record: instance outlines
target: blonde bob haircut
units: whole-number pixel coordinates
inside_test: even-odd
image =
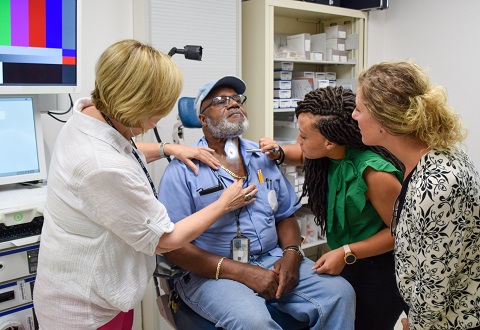
[[[180,71],[171,57],[158,51],[152,47],[135,40],[123,40],[112,45],[105,50],[96,64],[95,78],[95,87],[91,95],[92,101],[98,110],[107,116],[115,119],[127,127],[140,128],[145,131],[142,122],[156,116],[164,117],[171,111],[181,92],[183,83]]]
[[[374,65],[360,73],[358,82],[359,90],[362,94],[364,105],[378,123],[391,133],[399,135],[412,134],[432,148],[441,150],[449,148],[465,139],[466,131],[462,126],[459,116],[447,104],[447,94],[444,88],[430,83],[427,74],[416,64],[406,61],[399,62],[385,62]]]

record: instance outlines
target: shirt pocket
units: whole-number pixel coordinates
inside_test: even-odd
[[[195,212],[196,212],[206,207],[219,199],[221,195],[224,190],[222,190],[208,194],[200,196],[200,195],[194,198],[195,208]],[[206,232],[213,230],[223,230],[234,222],[234,218],[232,219],[233,212],[229,212],[222,216],[209,227]]]
[[[274,216],[278,208],[278,201],[276,191],[273,189],[268,189],[266,184],[262,183],[263,184],[257,184],[258,191],[256,195],[256,199],[252,205],[254,209],[270,217]]]

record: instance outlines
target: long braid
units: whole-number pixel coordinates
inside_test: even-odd
[[[343,87],[328,87],[315,90],[307,94],[303,100],[298,102],[295,112],[297,118],[302,113],[310,113],[318,116],[318,121],[312,124],[327,140],[341,146],[350,146],[361,150],[369,149],[379,154],[392,163],[394,166],[403,171],[404,167],[402,163],[384,148],[378,147],[369,147],[363,144],[360,130],[357,123],[352,117],[352,113],[355,108],[355,96],[352,91],[344,89]],[[306,159],[304,165],[305,179],[301,197],[309,196],[308,205],[314,214],[316,223],[320,228],[322,236],[325,234],[325,229],[328,183],[328,170],[330,161],[327,157],[316,159]]]

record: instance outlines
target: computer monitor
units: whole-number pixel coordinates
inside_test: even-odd
[[[41,181],[47,179],[47,174],[40,111],[36,108],[37,96],[4,95],[0,95],[0,153],[1,157],[0,166],[0,186],[9,184]]]
[[[79,52],[81,12],[80,4],[82,0],[1,0],[0,5],[0,94],[43,94],[76,93],[80,92],[80,69]]]

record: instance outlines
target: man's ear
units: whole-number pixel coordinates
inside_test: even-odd
[[[207,123],[206,122],[206,116],[202,114],[199,114],[198,116],[200,123],[201,121],[202,127],[206,127]]]

